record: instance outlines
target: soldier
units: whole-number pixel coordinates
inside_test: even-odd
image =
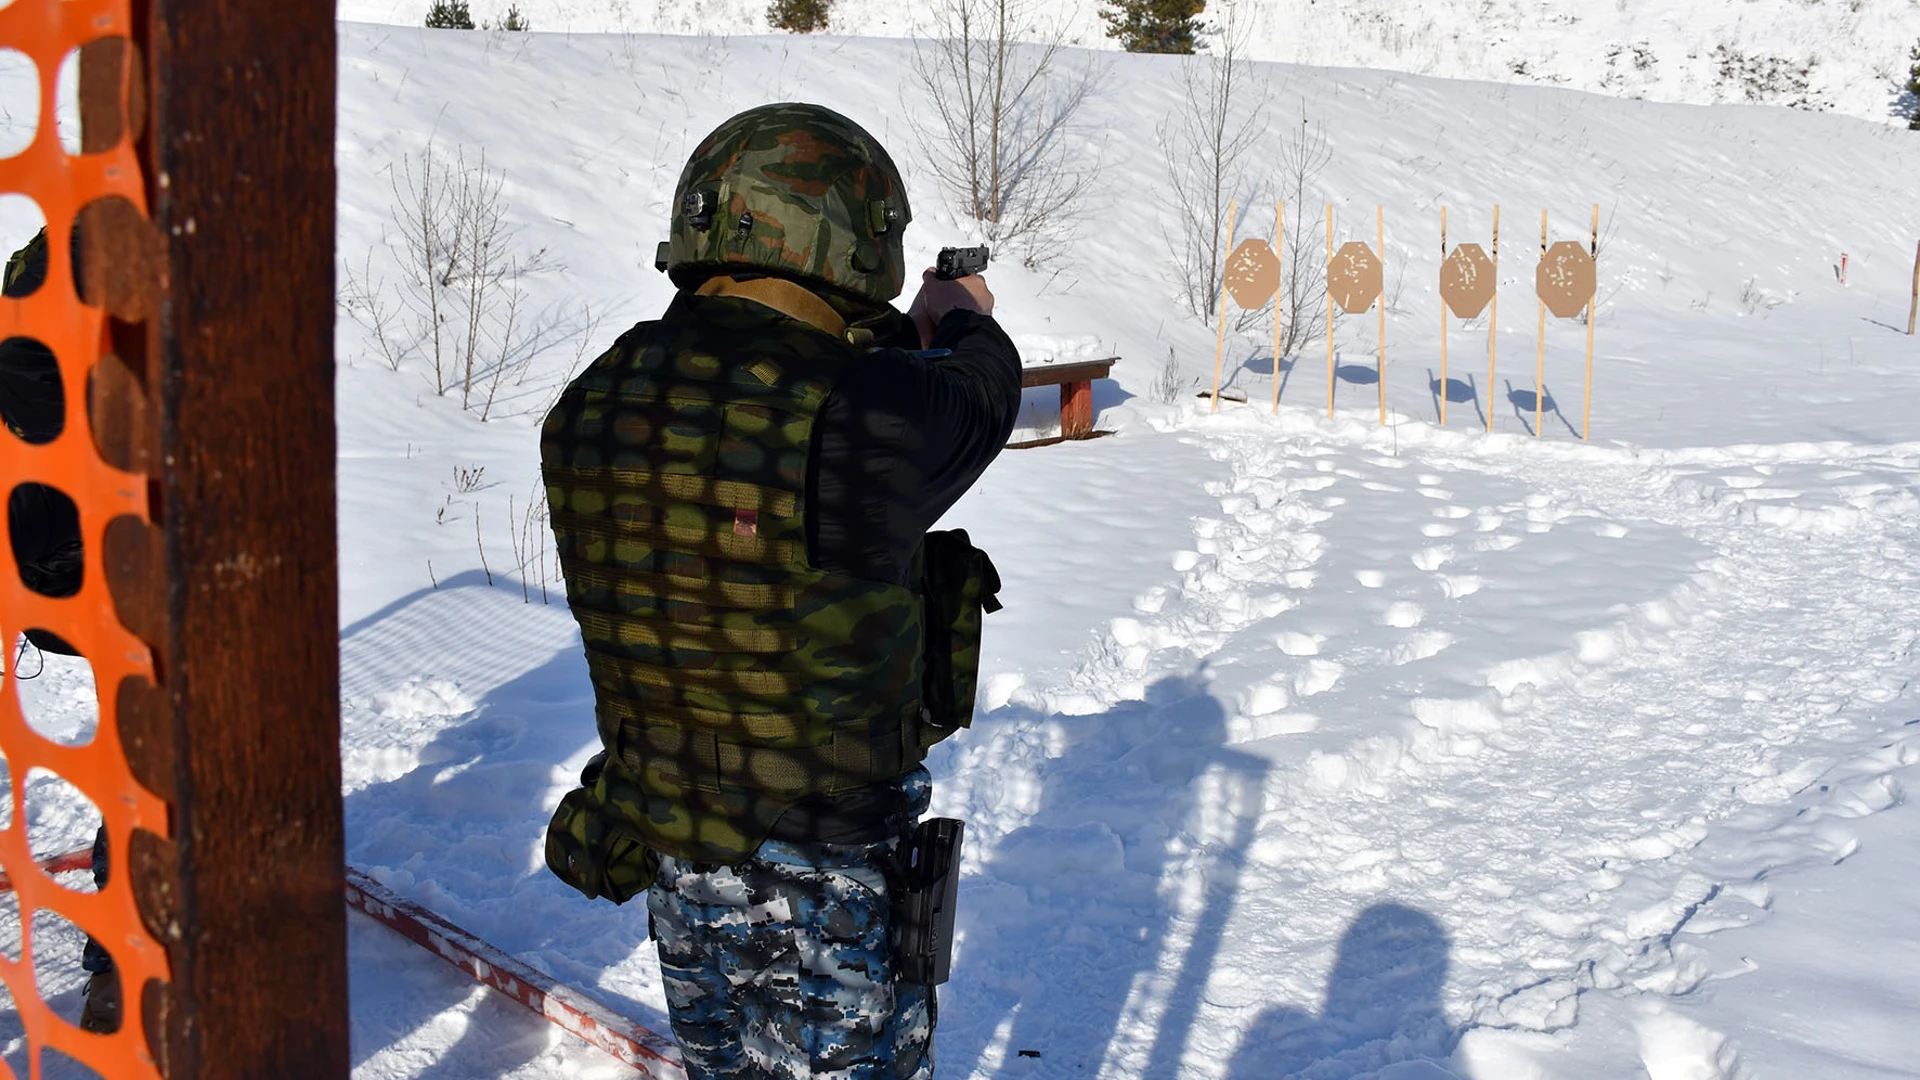
[[[82,544],[77,512],[72,502],[44,484],[28,483],[16,486],[7,499],[9,538],[23,581],[36,592],[53,597],[71,596],[80,590],[82,574]],[[13,437],[37,445],[58,437],[64,422],[65,396],[56,360],[45,346],[28,338],[14,337],[0,341],[0,419]],[[82,966],[89,974],[79,1026],[92,1032],[112,1032],[119,1027],[120,992],[112,957],[89,936],[83,952]],[[1,283],[6,297],[30,296],[44,283],[48,269],[47,232],[44,228],[8,259]],[[58,636],[42,629],[27,629],[24,634],[29,644],[46,652],[78,656],[77,650]],[[93,873],[97,888],[106,885],[108,861],[105,827],[98,829],[93,848]],[[77,235],[73,251],[78,259]]]
[[[585,895],[622,902],[646,891],[674,1031],[691,1078],[921,1078],[932,1076],[933,987],[906,981],[896,961],[903,882],[899,854],[929,802],[926,750],[970,720],[980,611],[994,609],[998,578],[962,532],[927,532],[999,454],[1019,411],[1020,367],[1016,349],[991,316],[994,299],[979,276],[940,281],[929,269],[906,316],[889,306],[906,280],[902,235],[911,215],[900,175],[879,142],[849,119],[819,106],[777,103],[733,116],[698,145],[682,173],[661,264],[679,290],[661,319],[635,325],[568,387],[543,425],[542,458],[558,551],[595,689],[600,752],[556,812],[547,836],[548,866]]]

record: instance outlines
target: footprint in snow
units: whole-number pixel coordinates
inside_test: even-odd
[[[1452,634],[1437,630],[1423,630],[1411,634],[1402,642],[1393,648],[1389,657],[1391,664],[1398,666],[1433,657],[1448,648],[1455,640]]]
[[[1302,698],[1309,697],[1332,689],[1345,672],[1345,666],[1337,661],[1315,658],[1307,661],[1304,668],[1293,677],[1296,696]]]
[[[1386,625],[1398,628],[1411,628],[1417,626],[1424,620],[1424,610],[1420,605],[1406,601],[1396,601],[1388,607],[1381,617],[1381,622]]]

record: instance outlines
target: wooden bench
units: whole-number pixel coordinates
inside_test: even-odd
[[[1092,437],[1094,416],[1090,386],[1094,379],[1108,378],[1112,367],[1119,356],[1095,360],[1028,366],[1022,370],[1022,388],[1056,385],[1060,386],[1061,434],[1058,440],[1036,440],[1028,446],[1069,439],[1082,439]]]

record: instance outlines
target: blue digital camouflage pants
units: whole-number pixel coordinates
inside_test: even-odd
[[[731,866],[698,865],[664,855],[648,899],[672,1026],[690,1080],[930,1080],[933,1072],[932,1034],[937,1012],[932,988],[895,981],[890,943],[891,897],[884,867],[900,841],[864,845],[802,844],[768,840],[753,857]],[[931,789],[924,769],[905,778],[912,821],[924,812]]]

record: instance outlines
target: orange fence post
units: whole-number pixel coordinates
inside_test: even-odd
[[[42,910],[63,916],[110,952],[123,989],[118,1030],[86,1033],[50,1011],[36,984],[31,933],[0,971],[17,1009],[33,1076],[53,1050],[112,1080],[348,1076],[338,708],[333,401],[334,25],[331,7],[248,0],[209,5],[147,0],[17,0],[0,11],[0,38],[37,68],[42,117],[31,145],[0,163],[0,189],[33,198],[47,225],[45,278],[0,301],[0,323],[51,352],[66,403],[63,429],[37,444],[1,431],[0,485],[40,484],[76,508],[83,551],[79,591],[49,596],[28,585],[8,545],[0,545],[0,640],[9,678],[0,694],[0,741],[19,802],[29,768],[58,774],[95,805],[107,834],[111,872],[101,891],[69,891],[47,875],[20,822],[0,832],[0,868],[15,891],[23,928]],[[90,661],[101,710],[97,733],[84,747],[52,743],[24,721],[11,645],[29,628],[58,636]],[[53,120],[57,73],[79,55],[80,154],[66,153]]]

